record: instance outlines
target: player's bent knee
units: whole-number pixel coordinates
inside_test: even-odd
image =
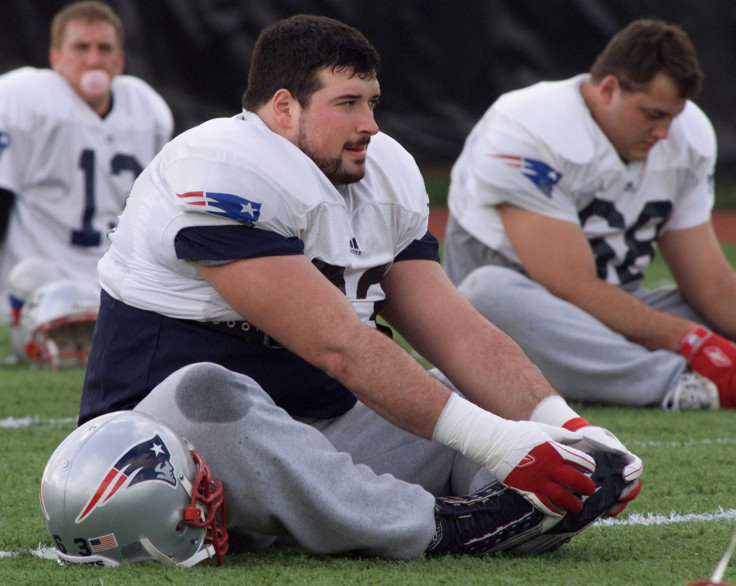
[[[176,405],[186,418],[193,421],[224,422],[236,421],[246,416],[253,404],[255,396],[265,395],[265,391],[250,377],[233,372],[218,364],[207,362],[203,362],[186,366],[172,375]]]

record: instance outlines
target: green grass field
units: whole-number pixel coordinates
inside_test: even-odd
[[[45,463],[54,448],[74,427],[83,375],[80,371],[48,372],[7,365],[0,367],[0,524],[0,584],[152,584],[175,583],[204,584],[380,584],[613,585],[683,585],[696,578],[710,576],[736,528],[736,494],[734,484],[736,453],[736,428],[732,411],[666,413],[657,409],[632,409],[612,407],[578,407],[584,417],[611,430],[645,461],[644,488],[639,498],[617,519],[591,527],[555,553],[528,557],[448,558],[431,560],[391,561],[340,556],[327,558],[311,556],[294,547],[227,556],[223,568],[200,565],[189,570],[167,568],[154,564],[116,568],[62,567],[33,553],[50,545],[38,504],[38,487]],[[652,283],[668,279],[668,272],[656,261],[646,279]],[[0,358],[10,354],[7,329],[0,327]],[[724,578],[736,583],[736,560]],[[736,267],[736,247],[725,248]]]

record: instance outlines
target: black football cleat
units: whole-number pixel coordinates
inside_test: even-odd
[[[560,519],[545,515],[518,493],[499,482],[495,482],[466,497],[437,497],[435,506],[436,534],[425,552],[427,556],[460,555],[483,556],[494,552],[506,550],[540,535]]]

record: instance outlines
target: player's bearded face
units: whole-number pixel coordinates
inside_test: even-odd
[[[297,146],[308,156],[309,156],[318,167],[333,184],[347,184],[356,182],[362,179],[365,173],[365,164],[364,159],[361,163],[356,162],[348,167],[348,164],[343,160],[342,156],[332,157],[321,155],[310,147],[309,142],[308,133],[306,129],[301,126]],[[370,137],[367,137],[346,143],[345,142],[344,149],[352,149],[369,146]]]
[[[321,87],[313,93],[308,105],[301,110],[298,125],[297,146],[310,157],[331,182],[338,184],[348,184],[361,180],[364,176],[368,145],[371,137],[379,131],[373,115],[373,111],[380,95],[378,82],[375,78],[352,75],[352,72],[323,70],[320,74]]]

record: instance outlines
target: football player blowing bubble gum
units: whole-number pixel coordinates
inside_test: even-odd
[[[82,20],[80,19],[69,22],[60,47],[50,47],[49,56],[52,69],[61,74],[96,113],[102,116],[110,109],[112,100],[111,85],[113,77],[122,74],[125,62],[124,54],[118,49],[112,27],[103,22]]]
[[[109,245],[106,234],[115,225],[134,180],[171,136],[173,128],[173,115],[162,97],[142,79],[125,73],[125,31],[120,18],[106,3],[90,0],[66,4],[54,17],[50,28],[49,69],[25,66],[0,75],[0,290],[2,297],[11,291],[7,277],[20,262],[33,257],[58,264],[63,277],[98,284],[97,262]],[[19,306],[0,307],[0,321],[10,320]]]

